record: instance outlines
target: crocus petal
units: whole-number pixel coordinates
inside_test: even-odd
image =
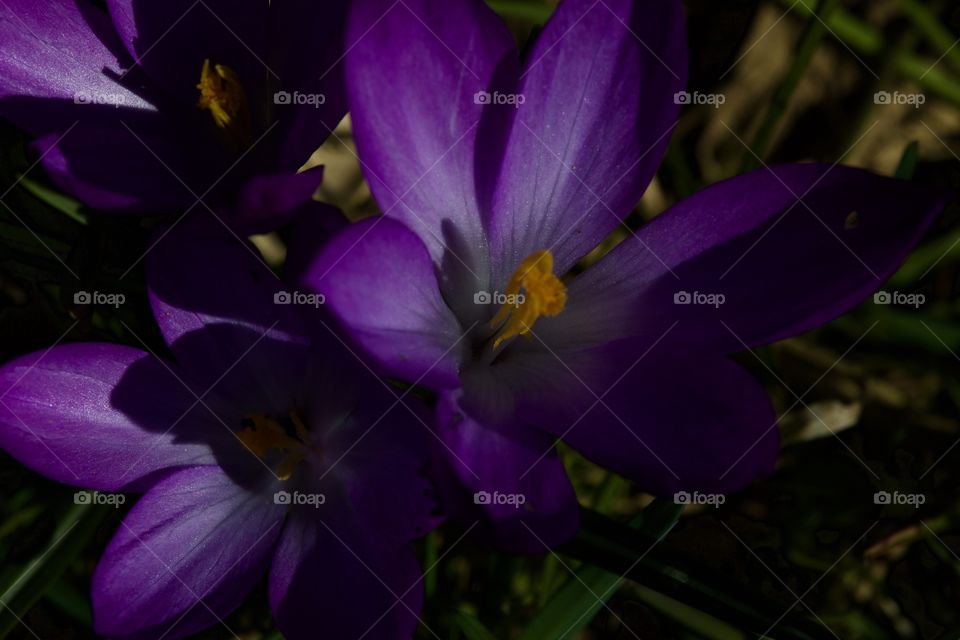
[[[482,0],[453,0],[439,4],[423,0],[395,3],[385,0],[363,0],[355,3],[347,37],[347,84],[356,139],[365,172],[375,198],[386,214],[405,222],[423,239],[438,264],[451,249],[482,278],[486,267],[485,242],[475,183],[475,164],[492,160],[478,149],[483,105],[474,96],[491,88],[497,74],[515,75],[516,57],[512,36]],[[481,146],[490,145],[488,136]]]
[[[388,374],[436,388],[457,386],[457,369],[463,347],[459,325],[440,295],[433,264],[421,239],[400,223],[384,217],[365,220],[348,227],[334,238],[306,271],[303,280],[305,286],[324,295],[326,305],[345,327],[348,333],[382,364]]]
[[[517,340],[486,370],[468,369],[462,376],[467,393],[463,403],[472,414],[499,423],[518,417],[533,424],[542,425],[565,420],[584,411],[599,395],[628,370],[638,356],[656,345],[655,341],[634,339],[627,350],[621,343],[605,343],[585,349],[556,348],[545,341],[537,326],[531,333],[529,340]]]
[[[947,197],[942,191],[848,167],[817,164],[794,164],[762,169],[713,185],[669,209],[570,284],[567,309],[551,321],[568,339],[613,338],[639,333],[658,334],[679,320],[671,338],[725,352],[775,341],[816,327],[848,310],[878,288],[902,262],[943,207]],[[686,295],[693,304],[675,304],[674,296]],[[724,299],[706,297],[720,293]]]
[[[566,541],[575,534],[579,525],[579,509],[575,494],[553,445],[553,438],[521,423],[495,427],[479,423],[462,409],[456,393],[446,392],[438,400],[437,415],[438,432],[442,442],[435,447],[440,472],[449,477],[438,483],[450,514],[483,539],[511,552],[542,553]]]
[[[288,0],[270,5],[269,55],[268,64],[280,77],[274,98],[274,115],[278,125],[277,138],[281,141],[277,163],[279,169],[297,171],[323,143],[347,113],[346,90],[344,80],[343,42],[348,4],[347,0],[331,0],[321,3],[310,0]],[[298,42],[302,46],[288,46]]]
[[[333,638],[410,639],[415,631],[423,602],[423,591],[420,567],[411,549],[406,546],[391,547],[369,540],[357,524],[343,511],[333,511],[329,502],[313,512],[295,508],[291,513],[275,556],[270,574],[269,597],[278,629],[290,640],[316,638],[319,620],[326,636]]]
[[[201,194],[213,179],[208,173],[204,164],[196,159],[204,154],[191,148],[192,158],[185,155],[184,150],[169,133],[173,131],[159,115],[136,131],[123,127],[119,121],[109,124],[76,124],[64,133],[48,134],[37,139],[32,146],[51,177],[62,189],[74,195],[89,206],[108,211],[140,213],[163,213],[185,209],[198,201],[194,194]]]
[[[141,351],[118,345],[88,343],[57,346],[44,353],[33,353],[0,367],[0,447],[31,468],[58,481],[99,490],[139,490],[149,485],[157,472],[176,466],[214,463],[211,444],[219,439],[219,429],[204,412],[192,408],[193,398],[161,361]],[[143,415],[133,415],[137,406]]]
[[[635,481],[645,490],[660,495],[668,495],[680,490],[720,492],[738,489],[772,470],[778,447],[776,418],[765,390],[740,367],[722,356],[692,355],[661,345],[643,355],[628,372],[579,415],[572,415],[565,421],[547,423],[547,428],[590,459]],[[621,347],[622,352],[636,354],[638,350]]]
[[[311,473],[307,471],[305,481],[317,483],[319,492],[327,493],[326,484],[335,483],[355,516],[358,524],[370,538],[385,544],[403,544],[428,532],[437,524],[434,513],[435,503],[423,470],[429,465],[432,418],[423,403],[380,379],[355,356],[328,328],[320,327],[312,343],[315,355],[300,381],[301,398],[295,403],[305,423],[312,426],[312,448],[323,453]]]
[[[293,479],[303,492],[324,495],[324,503],[314,506],[294,504],[270,576],[270,600],[278,626],[287,638],[313,638],[317,619],[323,619],[325,632],[332,637],[411,638],[423,602],[419,568],[408,542],[425,534],[439,522],[428,484],[422,473],[429,462],[429,426],[418,402],[388,391],[369,369],[359,364],[340,341],[325,331],[326,339],[318,337],[315,346],[324,358],[315,360],[304,380],[304,396],[300,406],[305,421],[314,425],[312,446],[323,454]]]
[[[92,122],[121,108],[128,120],[137,111],[153,111],[154,107],[129,88],[132,78],[122,80],[130,63],[106,15],[89,2],[73,0],[52,0],[40,3],[29,0],[5,0],[0,6],[0,37],[4,43],[4,54],[0,63],[0,114],[34,134],[56,131],[62,132],[79,119]]]
[[[317,254],[336,233],[347,227],[350,223],[340,209],[326,203],[312,200],[299,208],[291,219],[289,231],[285,234],[287,253],[284,269],[285,280],[293,283],[302,282],[304,275]]]
[[[273,547],[281,532],[286,506],[274,503],[272,488],[260,488],[259,492],[239,485],[218,466],[184,469],[154,486],[126,517],[105,551],[93,577],[92,596],[96,634],[120,638],[180,638],[216,624],[238,606],[267,570]]]
[[[528,56],[517,92],[522,98],[509,137],[492,210],[490,237],[494,286],[502,286],[524,258],[539,250],[550,249],[554,255],[556,271],[565,271],[601,241],[638,202],[663,157],[679,108],[673,95],[685,86],[687,59],[682,2],[657,0],[598,2],[590,0],[562,1]]]
[[[342,484],[358,523],[371,539],[379,540],[381,544],[402,544],[425,535],[438,524],[435,512],[436,506],[431,486],[424,473],[430,462],[431,419],[422,406],[409,406],[416,401],[412,398],[404,398],[400,401],[383,387],[382,382],[363,375],[364,369],[353,383],[352,388],[362,390],[350,405],[344,404],[344,393],[337,400],[340,407],[350,406],[353,410],[348,420],[324,439],[322,445],[329,459],[337,460],[329,469],[329,476]],[[327,374],[331,378],[342,374],[331,367]],[[352,356],[341,353],[340,362]],[[330,380],[327,389],[338,390]]]
[[[272,408],[286,410],[302,373],[308,343],[298,302],[293,295],[262,260],[254,247],[211,216],[197,216],[175,225],[169,232],[161,230],[147,259],[147,279],[151,303],[161,331],[197,394],[203,394],[215,386],[216,396],[228,399],[222,406],[235,410],[240,407],[265,411]],[[184,255],[196,256],[200,262],[183,260]]]
[[[251,108],[259,106],[266,75],[272,71],[264,63],[266,35],[263,27],[267,22],[268,3],[260,0],[205,0],[201,3],[190,0],[168,0],[160,3],[135,0],[106,0],[117,32],[130,54],[155,82],[185,105],[194,105],[199,95],[197,88],[204,60],[209,59],[212,64],[228,65],[237,72],[246,90]]]
[[[236,205],[230,212],[229,222],[245,234],[265,233],[287,224],[296,216],[302,206],[311,201],[322,180],[322,166],[300,173],[278,174],[256,176],[244,185],[237,199]]]

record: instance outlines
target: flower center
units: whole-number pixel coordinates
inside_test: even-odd
[[[296,411],[291,411],[287,420],[297,437],[291,435],[280,420],[273,418],[262,412],[250,414],[244,422],[249,425],[237,433],[238,438],[251,452],[263,459],[272,448],[284,453],[276,473],[281,480],[288,480],[297,464],[304,459],[309,452],[306,443],[309,437],[308,431]]]
[[[209,110],[216,125],[231,146],[241,151],[252,141],[252,134],[247,99],[238,75],[233,69],[225,65],[213,64],[206,58],[202,67],[200,81],[196,86],[201,93],[197,105],[201,109]]]
[[[567,295],[565,286],[553,272],[553,256],[549,250],[543,250],[532,254],[523,260],[508,282],[506,294],[507,301],[501,307],[490,323],[491,328],[499,328],[492,348],[496,350],[503,342],[519,335],[528,336],[536,320],[542,316],[554,317],[564,309]],[[519,296],[522,288],[523,296]]]

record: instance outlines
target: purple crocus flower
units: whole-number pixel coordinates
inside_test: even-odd
[[[145,492],[124,519],[94,573],[92,598],[96,633],[115,638],[178,638],[222,622],[268,574],[269,598],[277,626],[287,638],[410,638],[422,606],[421,570],[409,542],[435,524],[423,468],[429,461],[429,429],[413,407],[378,380],[332,336],[308,338],[304,323],[317,300],[280,289],[278,281],[218,224],[200,216],[173,228],[170,239],[152,252],[148,269],[151,304],[174,361],[122,345],[85,343],[63,345],[22,357],[0,368],[0,448],[45,476],[92,490]],[[181,255],[203,256],[187,265]]]
[[[239,0],[107,0],[109,16],[88,0],[7,0],[0,4],[0,40],[4,45],[0,64],[0,113],[36,138],[32,146],[56,184],[96,209],[138,213],[162,213],[196,207],[201,199],[231,215],[236,223],[256,231],[277,226],[310,200],[322,177],[319,170],[296,173],[346,113],[339,62],[346,2]]]
[[[733,491],[772,469],[778,447],[777,420],[766,392],[728,355],[815,328],[861,301],[895,269],[943,206],[943,195],[909,183],[842,166],[792,164],[762,169],[719,183],[675,205],[585,270],[574,267],[632,211],[653,176],[677,117],[676,93],[685,87],[686,54],[682,4],[664,0],[563,0],[521,63],[509,31],[480,0],[450,0],[441,8],[425,0],[356,0],[348,26],[347,85],[360,157],[384,216],[349,226],[332,240],[304,274],[306,284],[326,295],[327,305],[354,339],[376,358],[385,373],[435,390],[441,456],[451,476],[452,511],[470,508],[502,545],[536,552],[568,538],[577,529],[577,501],[553,444],[559,440],[656,494]]]

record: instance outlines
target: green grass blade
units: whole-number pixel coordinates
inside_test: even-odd
[[[73,562],[94,534],[111,508],[98,505],[74,504],[67,509],[46,547],[21,569],[11,572],[6,581],[0,585],[0,640],[19,624],[26,613],[60,577]]]
[[[76,620],[86,627],[92,627],[92,613],[88,597],[63,580],[61,580],[50,587],[46,594],[45,599],[72,618]]]
[[[20,175],[18,183],[34,196],[55,209],[63,213],[72,219],[84,225],[88,224],[87,216],[82,212],[82,204],[78,201],[66,195],[34,181],[27,177]]]
[[[915,140],[908,144],[902,155],[894,174],[894,176],[901,179],[908,180],[913,177],[918,160],[918,144]]]
[[[924,88],[960,106],[960,85],[952,75],[941,71],[934,58],[921,57],[907,50],[895,54],[892,63],[895,69],[903,75],[916,81]],[[887,45],[881,31],[862,21],[839,6],[832,14],[824,17],[831,35],[847,45],[857,53],[871,56],[881,54]],[[803,16],[812,16],[812,9],[804,2],[796,2],[792,0],[779,0],[782,6]]]
[[[585,565],[561,588],[556,592],[548,603],[537,615],[521,636],[519,640],[559,640],[572,637],[587,626],[623,582],[624,577],[592,565]],[[667,534],[679,519],[682,507],[667,501],[657,500],[645,509],[629,526],[645,534],[659,539]]]
[[[475,617],[463,611],[458,611],[454,613],[453,619],[457,627],[463,634],[467,640],[496,640],[496,636],[488,629]]]
[[[946,59],[955,72],[960,72],[960,50],[956,45],[956,37],[941,22],[940,18],[923,3],[917,0],[900,0],[901,9],[913,23],[915,27],[933,47],[939,56],[940,60]]]
[[[780,604],[762,593],[731,580],[726,575],[701,569],[663,552],[661,547],[653,544],[657,538],[645,535],[586,508],[581,514],[583,525],[577,537],[562,548],[565,554],[619,574],[627,574],[636,585],[642,585],[720,621],[742,630],[751,638],[758,636],[769,627],[771,621],[784,614]],[[776,640],[827,640],[833,636],[818,621],[800,613],[790,612],[777,627]],[[671,503],[664,505],[657,501],[646,510],[656,507],[667,508],[676,507]]]
[[[651,608],[672,619],[679,624],[697,634],[696,637],[706,640],[746,640],[748,636],[744,633],[710,615],[658,592],[643,585],[636,585],[636,589],[639,599]]]
[[[818,4],[818,14],[811,14],[790,68],[774,95],[751,146],[752,151],[746,151],[741,166],[740,173],[759,167],[766,156],[780,122],[801,79],[806,71],[813,56],[828,32],[826,20],[839,5],[839,0],[823,0]]]
[[[960,260],[960,230],[954,230],[934,239],[915,250],[903,265],[889,280],[890,285],[906,287],[924,278],[932,269],[945,267]]]

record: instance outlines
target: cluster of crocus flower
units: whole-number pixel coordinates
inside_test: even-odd
[[[87,0],[11,0],[0,3],[0,34],[5,48],[0,64],[0,113],[34,136],[33,147],[50,176],[61,187],[97,210],[147,214],[160,214],[209,207],[240,229],[253,232],[276,228],[310,204],[321,179],[321,169],[298,172],[346,113],[342,77],[342,35],[347,5],[345,0],[320,3],[298,0],[270,3],[258,0],[164,0],[107,0],[107,14]]]
[[[259,163],[224,180],[222,206],[245,231],[276,227],[309,200],[318,179],[295,171],[349,103],[363,169],[384,215],[348,225],[332,237],[304,240],[292,258],[305,305],[274,303],[289,293],[233,236],[207,219],[180,222],[149,256],[147,288],[171,360],[122,345],[72,344],[23,357],[0,368],[0,447],[43,475],[90,489],[146,493],[125,518],[93,576],[96,631],[109,637],[181,637],[222,621],[266,574],[277,625],[287,637],[411,637],[421,608],[420,570],[408,542],[435,526],[431,484],[447,512],[468,522],[486,540],[512,550],[537,553],[571,538],[578,526],[578,502],[555,447],[558,439],[652,493],[735,490],[772,470],[777,450],[776,419],[766,393],[729,355],[819,326],[865,298],[900,263],[944,204],[945,194],[840,165],[794,164],[766,168],[716,184],[676,204],[584,270],[578,265],[632,210],[654,175],[676,121],[687,69],[683,9],[680,0],[563,0],[522,61],[507,28],[481,0],[353,0],[346,24],[305,2],[146,2],[107,0],[111,19],[79,0],[45,3],[5,0],[0,27],[18,54],[5,58],[0,111],[34,135],[48,171],[58,183],[99,209],[147,212],[190,204],[176,195],[232,166],[273,126],[286,132]],[[282,116],[263,106],[272,69],[289,70],[293,89],[314,86],[329,62],[289,43],[326,28],[346,69],[344,91],[326,90],[329,107]],[[433,391],[436,402],[431,415],[383,380],[393,378]],[[75,91],[124,95],[121,108],[72,104]],[[157,36],[182,27],[185,35],[172,42]]]
[[[172,358],[166,359],[142,348],[96,343],[68,344],[25,356],[0,368],[0,448],[50,478],[98,491],[143,492],[106,549],[93,577],[92,594],[96,632],[108,638],[178,638],[223,621],[267,574],[270,602],[279,629],[289,638],[314,637],[317,623],[332,637],[410,637],[417,623],[422,597],[419,566],[408,541],[427,532],[434,524],[430,486],[424,477],[429,433],[419,408],[378,381],[332,334],[313,325],[322,323],[309,299],[280,304],[293,294],[220,225],[206,217],[178,224],[148,257],[148,285],[152,309]],[[183,254],[203,257],[197,262],[182,260]]]
[[[349,25],[346,82],[358,149],[369,184],[386,215],[346,227],[321,250],[304,276],[304,284],[323,294],[344,330],[375,359],[386,374],[430,387],[437,395],[438,468],[448,470],[442,485],[450,512],[487,525],[486,533],[510,549],[539,552],[570,537],[578,529],[578,503],[553,445],[557,439],[654,493],[733,491],[773,469],[778,447],[776,418],[765,390],[728,355],[815,328],[866,298],[898,266],[944,204],[944,193],[848,167],[813,164],[778,165],[731,178],[679,202],[582,272],[573,268],[633,210],[655,172],[676,117],[687,69],[681,2],[567,0],[561,3],[521,62],[507,28],[477,1],[451,0],[440,9],[426,0],[390,7],[388,0],[356,0]],[[524,508],[474,496],[524,494]]]

